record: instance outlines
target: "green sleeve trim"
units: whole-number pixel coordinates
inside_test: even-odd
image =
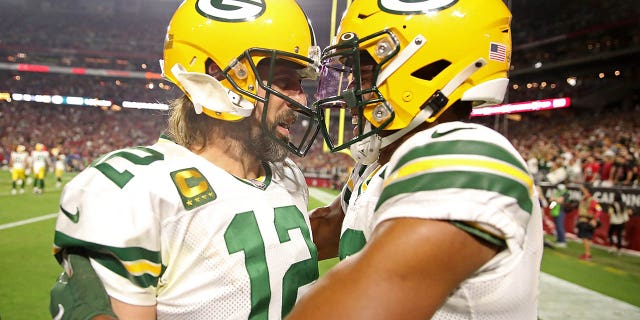
[[[64,252],[70,253],[74,253],[89,257],[93,259],[111,271],[123,277],[128,279],[133,283],[140,287],[145,288],[152,286],[157,286],[158,280],[166,270],[166,266],[161,264],[161,259],[160,252],[138,247],[119,248],[85,241],[71,237],[59,231],[55,231],[54,245],[63,249],[54,255],[60,264],[63,259]],[[152,263],[159,266],[158,270],[146,268],[135,268],[133,273],[128,270],[124,263],[133,263],[143,266],[147,266]]]
[[[506,241],[498,237],[483,230],[478,229],[463,222],[459,221],[450,221],[450,223],[462,230],[472,235],[473,236],[490,243],[497,246],[502,247],[506,247]]]

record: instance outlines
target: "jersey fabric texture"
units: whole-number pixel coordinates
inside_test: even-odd
[[[445,320],[462,319],[537,319],[537,303],[539,270],[542,254],[542,236],[541,213],[533,180],[524,161],[508,140],[498,133],[481,125],[459,122],[441,124],[416,134],[402,144],[393,155],[386,168],[379,169],[383,176],[375,175],[367,181],[366,169],[354,184],[354,189],[368,181],[366,190],[360,193],[352,189],[349,199],[341,241],[350,239],[345,230],[361,230],[365,241],[376,226],[385,220],[406,217],[450,221],[464,230],[494,243],[502,243],[506,247],[457,288],[432,318]],[[365,207],[358,209],[352,208],[353,205]],[[353,197],[365,197],[361,201]],[[343,191],[343,201],[345,197],[346,187]]]
[[[307,213],[308,190],[301,172],[291,160],[276,164],[263,164],[266,174],[263,180],[247,181],[236,177],[171,141],[162,140],[152,146],[131,148],[112,152],[99,159],[65,186],[62,196],[54,243],[56,258],[62,260],[62,249],[87,254],[110,296],[134,305],[157,305],[158,319],[279,319],[289,312],[296,300],[318,278],[317,251],[312,241]]]

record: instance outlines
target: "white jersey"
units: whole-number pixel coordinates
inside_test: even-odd
[[[47,164],[50,162],[49,157],[49,152],[45,150],[42,150],[38,151],[34,150],[31,154],[31,157],[33,172],[38,172],[38,170],[42,168],[46,168]]]
[[[10,160],[12,164],[11,170],[12,169],[26,169],[26,167],[29,155],[26,151],[22,151],[20,152],[16,151],[12,151],[10,155]]]
[[[366,239],[376,226],[385,220],[403,217],[446,220],[466,231],[492,242],[505,244],[506,248],[460,285],[431,319],[453,320],[458,319],[537,319],[538,278],[542,253],[542,240],[541,212],[537,199],[537,192],[525,162],[508,140],[498,133],[481,125],[458,122],[441,124],[416,134],[401,145],[393,155],[380,180],[376,181],[374,176],[367,188],[359,197],[365,196],[364,205],[366,209],[352,210],[351,205],[360,201],[351,199],[347,208],[341,241],[345,236],[344,230],[356,230],[364,228],[362,235]],[[363,217],[348,217],[350,215],[362,215]],[[375,200],[375,206],[369,206]]]
[[[55,162],[55,170],[63,171],[66,169],[65,164],[65,157],[62,155],[58,156],[57,155]]]
[[[361,250],[364,246],[370,237],[371,230],[368,225],[371,220],[370,216],[374,213],[374,209],[380,195],[384,174],[387,164],[381,166],[376,163],[367,166],[360,164],[356,164],[342,192],[341,202],[342,208],[345,213],[341,231],[341,236],[339,244],[339,257],[341,260]]]
[[[279,319],[289,312],[296,300],[318,278],[317,251],[312,241],[307,213],[308,190],[301,172],[291,160],[276,164],[263,164],[267,175],[263,181],[248,181],[235,177],[201,157],[170,141],[162,140],[155,145],[115,151],[101,158],[67,184],[61,197],[60,213],[58,217],[54,247],[58,260],[62,248],[80,248],[91,256],[92,263],[111,297],[136,305],[157,305],[158,319]]]

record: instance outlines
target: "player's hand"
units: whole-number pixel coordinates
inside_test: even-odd
[[[331,213],[331,209],[327,206],[323,207],[320,207],[316,208],[311,211],[310,212],[309,216],[311,220],[318,219],[325,219],[329,217]]]
[[[92,267],[88,258],[80,255],[70,254],[66,258],[66,262],[65,271],[60,275],[50,293],[50,303],[49,310],[54,320],[87,320],[91,319],[95,320],[99,319],[110,320],[117,319],[117,317],[111,308],[110,299],[101,281]]]
[[[322,260],[330,258],[337,257],[340,234],[342,223],[344,216],[340,201],[339,195],[330,205],[312,210],[309,215],[314,241],[318,250],[318,259]]]

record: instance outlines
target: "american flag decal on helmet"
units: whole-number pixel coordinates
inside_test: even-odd
[[[492,60],[501,62],[505,62],[506,58],[506,46],[502,44],[498,43],[491,42],[490,45],[489,55],[489,59]]]

